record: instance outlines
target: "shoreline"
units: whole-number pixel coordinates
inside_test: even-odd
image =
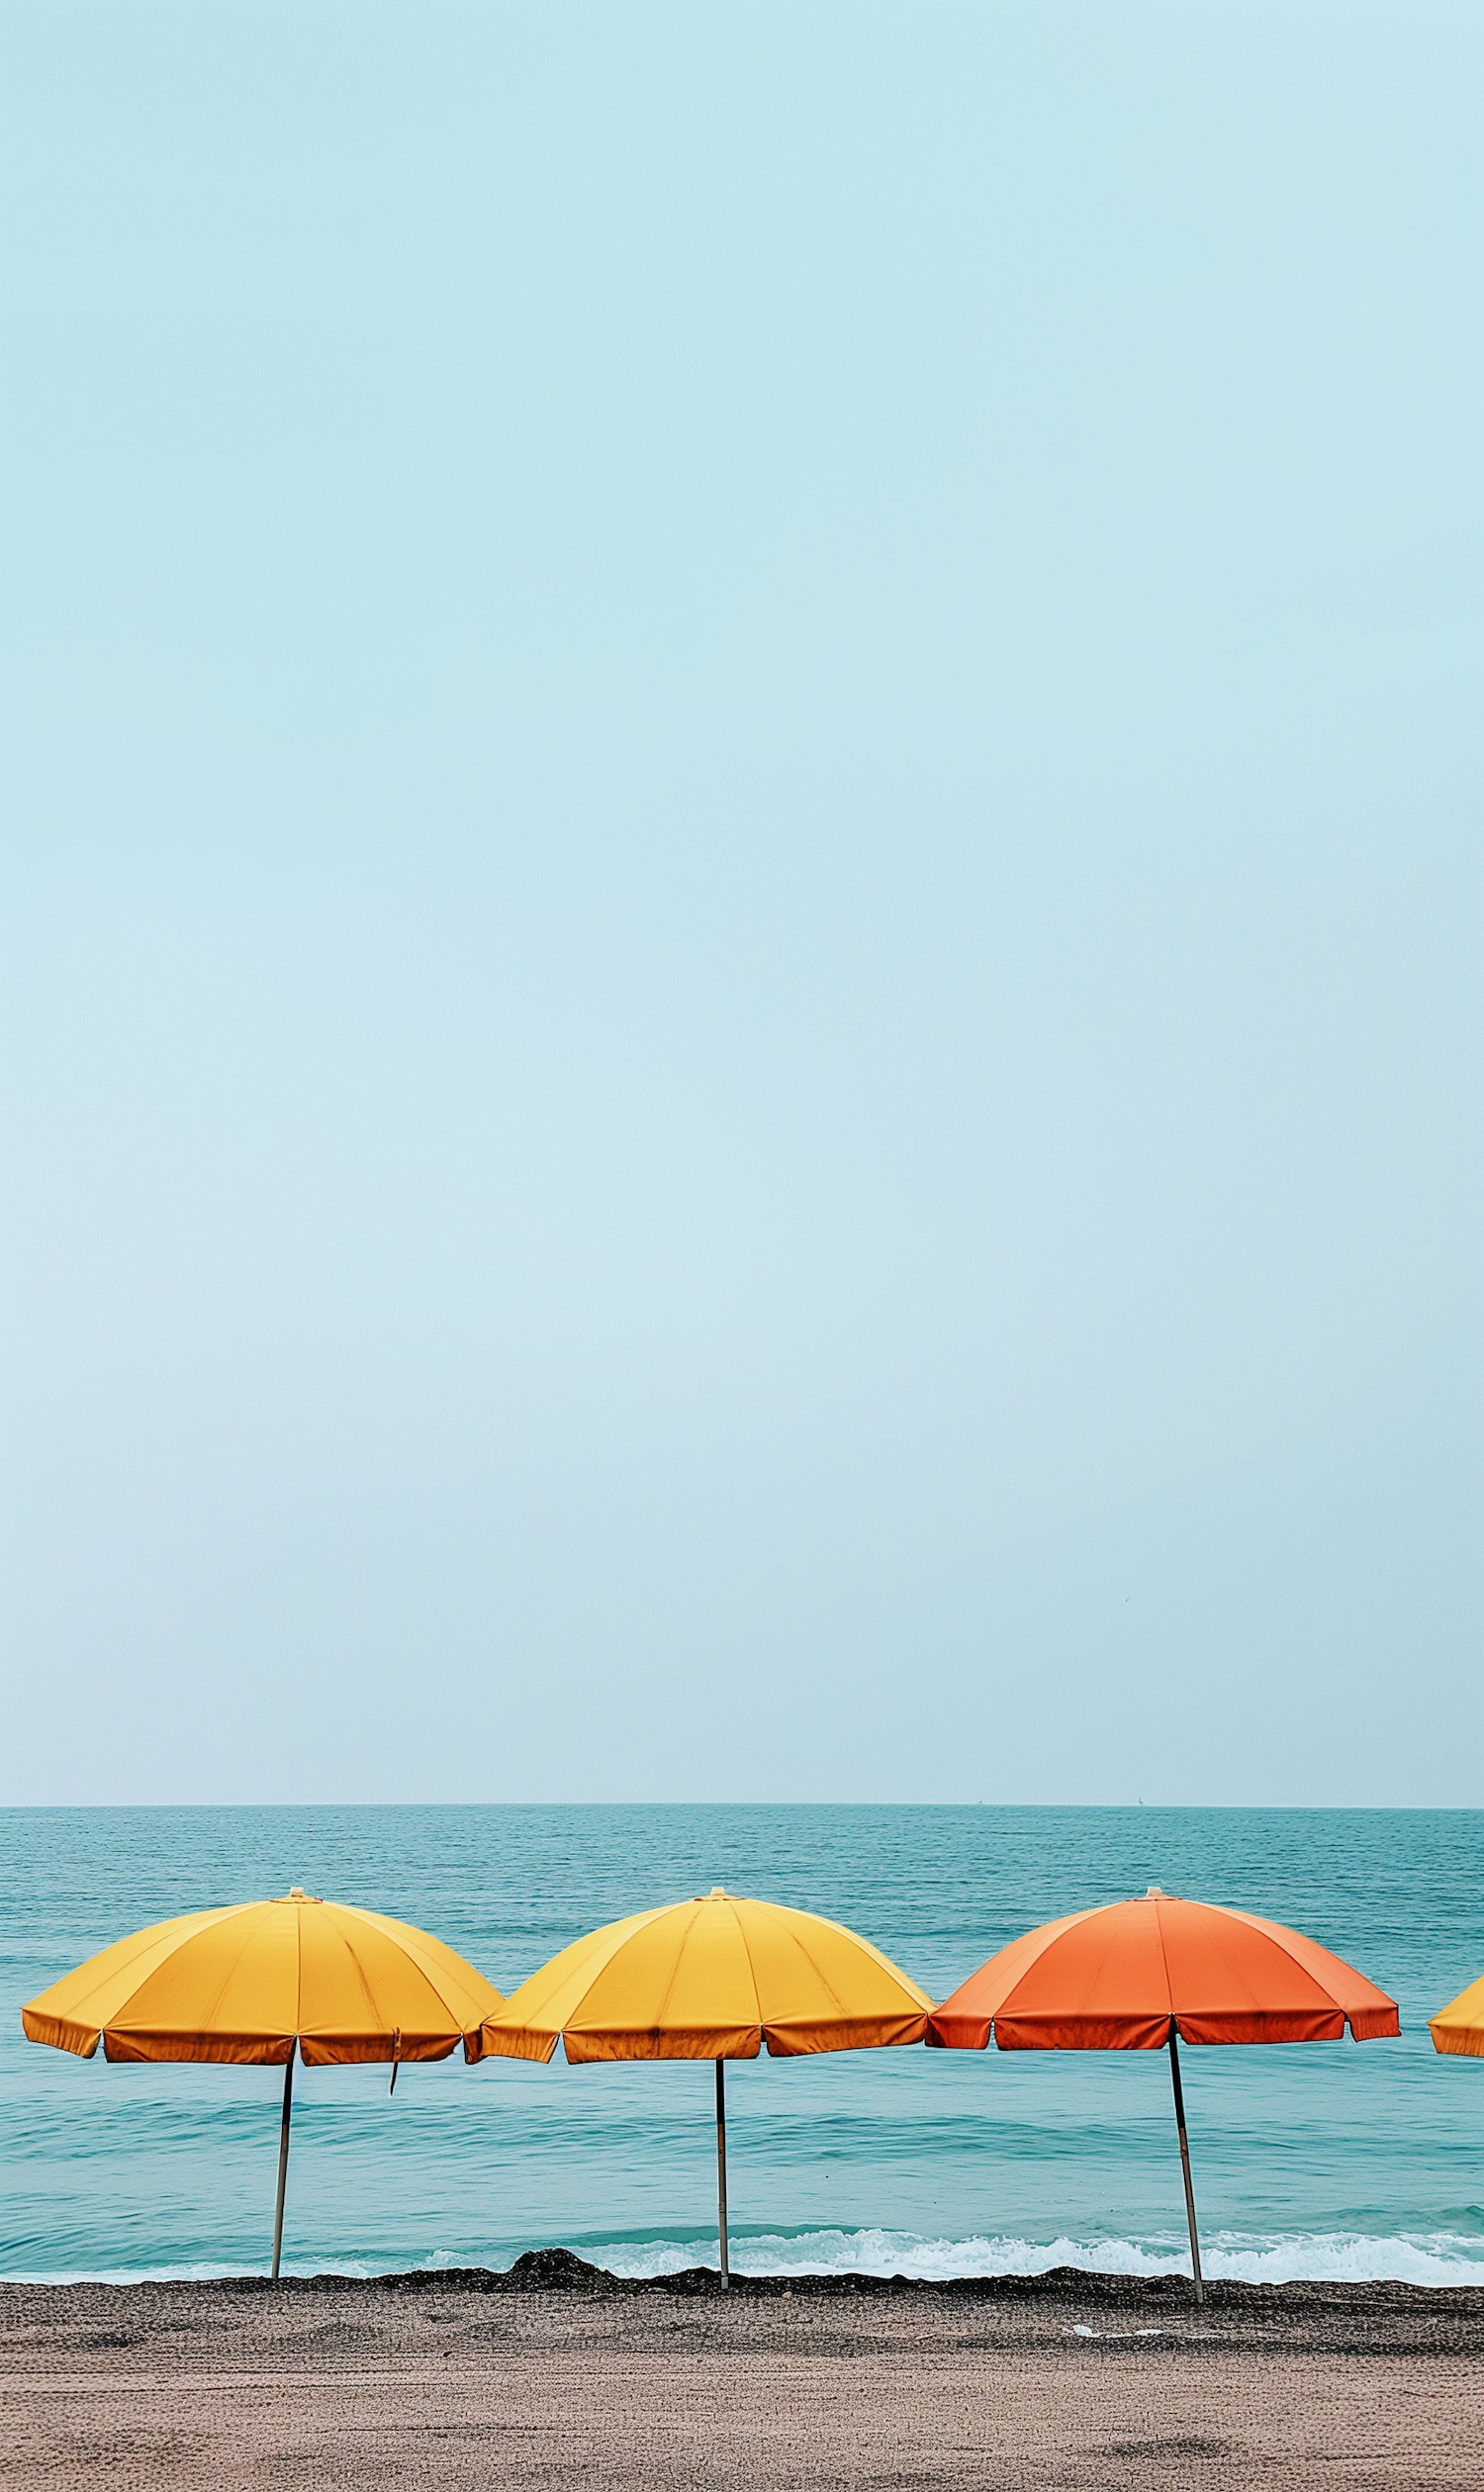
[[[885,2303],[921,2310],[1042,2313],[1050,2319],[1072,2308],[1202,2330],[1227,2342],[1255,2342],[1280,2329],[1291,2346],[1298,2322],[1329,2343],[1342,2331],[1371,2351],[1456,2351],[1484,2354],[1484,2285],[1434,2286],[1389,2279],[1303,2279],[1262,2283],[1209,2278],[1198,2302],[1188,2275],[1128,2276],[1065,2265],[1029,2275],[996,2273],[961,2278],[930,2278],[852,2271],[794,2275],[733,2273],[726,2288],[716,2267],[696,2266],[647,2277],[622,2277],[559,2247],[524,2252],[507,2269],[478,2266],[393,2270],[367,2276],[330,2270],[272,2279],[258,2272],[203,2279],[0,2281],[0,2353],[16,2322],[64,2321],[73,2298],[107,2296],[142,2311],[237,2302],[287,2310],[305,2302],[359,2304],[504,2299],[608,2304],[676,2301],[712,2304],[721,2310],[793,2304]]]

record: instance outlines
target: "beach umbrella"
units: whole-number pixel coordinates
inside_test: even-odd
[[[1205,2299],[1178,2052],[1179,2039],[1193,2045],[1308,2042],[1342,2038],[1346,2022],[1355,2041],[1399,2033],[1397,2004],[1345,1963],[1303,1934],[1249,1913],[1166,1895],[1156,1886],[1145,1896],[1077,1913],[1028,1932],[995,1955],[931,2014],[927,2040],[943,2048],[984,2049],[992,2036],[998,2049],[1159,2049],[1168,2046],[1196,2296]]]
[[[569,2062],[702,2059],[714,2061],[719,2253],[723,2286],[729,2281],[724,2066],[727,2059],[754,2059],[766,2043],[770,2055],[788,2057],[848,2049],[916,2043],[923,2038],[931,2001],[873,1944],[835,1922],[770,1902],[733,1896],[714,1887],[708,1894],[630,1916],[594,1931],[559,1953],[483,2022],[470,2056],[502,2056],[548,2062],[560,2038]]]
[[[176,2062],[283,2066],[284,2076],[271,2274],[279,2274],[296,2049],[305,2066],[392,2062],[392,2087],[402,2062],[442,2060],[475,2035],[484,2016],[501,2006],[501,1993],[442,1941],[397,1920],[293,1890],[285,1897],[197,1912],[148,1927],[101,1951],[22,2009],[27,2037],[91,2059],[101,2042],[109,2062]]]
[[[1431,2020],[1429,2028],[1437,2053],[1447,2055],[1484,2057],[1484,1977],[1470,1985]]]

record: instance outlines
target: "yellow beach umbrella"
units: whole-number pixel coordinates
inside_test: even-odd
[[[27,2037],[91,2059],[101,2042],[108,2061],[281,2065],[285,2068],[272,2262],[273,2277],[279,2273],[296,2047],[306,2066],[392,2062],[394,2086],[400,2062],[442,2060],[463,2041],[469,2056],[482,2019],[502,2006],[501,1995],[476,1970],[438,1939],[395,1919],[316,1897],[295,1887],[286,1897],[192,1913],[145,1928],[98,1953],[22,2009]]]
[[[484,2020],[470,2057],[503,2056],[548,2062],[561,2039],[569,2062],[711,2058],[715,2065],[719,2253],[723,2285],[728,2282],[724,2061],[757,2058],[765,2042],[772,2057],[920,2042],[932,2002],[879,1949],[847,1928],[812,1914],[757,1899],[732,1897],[716,1887],[708,1895],[640,1913],[598,1929],[562,1951]]]
[[[1429,2028],[1438,2054],[1484,2057],[1484,1977],[1470,1985],[1431,2020]]]

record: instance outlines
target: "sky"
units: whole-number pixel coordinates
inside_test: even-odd
[[[848,1800],[1475,1806],[1483,1802],[1479,622],[1484,605],[1483,19],[1439,0],[5,0],[0,181],[4,393],[4,1711],[0,1802]]]

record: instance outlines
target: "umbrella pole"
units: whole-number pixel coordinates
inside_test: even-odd
[[[1181,2160],[1196,2300],[1203,2303],[1205,2297],[1200,2255],[1195,2204],[1179,2062],[1175,2019],[1171,2016],[1168,2039],[1175,2114]]]
[[[717,2149],[718,2224],[720,2271],[722,2289],[729,2288],[729,2263],[724,2076],[724,2059],[718,2058],[715,2063],[715,2093]]]
[[[271,2274],[275,2282],[279,2279],[282,2237],[291,2125],[294,2049],[293,2044],[285,2067]]]

